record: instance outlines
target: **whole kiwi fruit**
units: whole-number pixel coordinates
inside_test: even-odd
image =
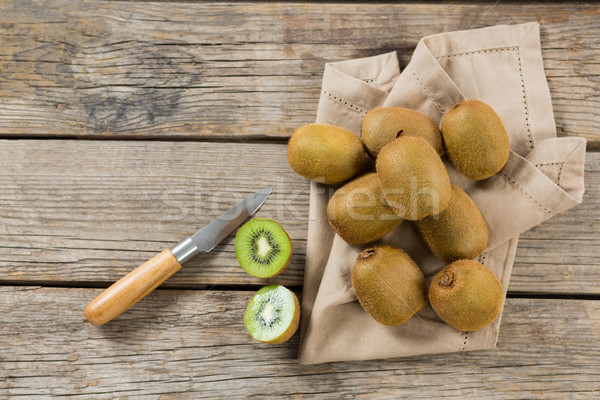
[[[400,217],[410,220],[419,220],[442,211],[447,207],[451,196],[451,184],[445,167],[438,154],[425,140],[410,136],[405,136],[394,140],[383,147],[376,161],[376,169],[381,188],[388,204]]]
[[[430,287],[428,296],[433,309],[442,320],[451,326],[462,331],[475,331],[488,325],[496,319],[500,313],[503,305],[504,293],[501,283],[491,270],[478,262],[471,260],[458,260],[441,270],[435,277]]]
[[[508,159],[510,150],[509,137],[499,116],[490,106],[479,100],[466,100],[451,108],[444,116],[441,123],[441,130],[447,154],[453,166],[464,175],[475,180],[480,180],[488,178],[502,169]]]
[[[360,303],[366,312],[377,321],[383,325],[394,326],[404,323],[423,308],[427,302],[426,294],[427,290],[424,275],[414,261],[402,250],[389,246],[377,246],[366,249],[359,254],[352,272],[352,284],[356,295]]]
[[[349,182],[336,191],[329,201],[327,208],[327,214],[330,225],[343,240],[352,245],[363,245],[379,239],[397,227],[402,221],[386,203],[379,185],[376,173],[368,173]]]
[[[449,263],[461,259],[472,259],[484,251],[488,242],[488,230],[485,222],[478,208],[469,196],[457,186],[451,185],[452,196],[448,205],[441,213],[414,222],[417,229],[423,239],[433,253],[444,262]]]
[[[431,118],[420,112],[415,110],[399,107],[378,107],[369,111],[363,119],[361,137],[368,153],[372,158],[376,159],[383,146],[397,138],[404,136],[413,136],[421,138],[428,142],[436,151],[441,157],[444,153],[442,138],[440,131],[437,125]]]
[[[288,143],[287,149],[289,166],[298,174],[308,179],[321,183],[332,185],[342,183],[359,173],[362,168],[366,155],[361,141],[354,133],[341,127],[328,124],[315,124],[303,125],[294,131]]]

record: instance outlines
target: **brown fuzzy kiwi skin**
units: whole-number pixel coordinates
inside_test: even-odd
[[[398,138],[384,146],[380,152],[376,162],[376,169],[381,189],[389,206],[401,217],[408,220],[419,220],[431,215],[437,214],[446,208],[451,198],[451,186],[448,174],[444,165],[436,151],[425,140],[415,137],[406,136]]]
[[[501,170],[508,160],[510,152],[509,138],[503,123],[497,113],[488,105],[478,100],[466,100],[451,108],[444,116],[441,123],[441,130],[448,157],[455,168],[467,177],[476,180],[487,179]]]
[[[444,211],[436,215],[414,222],[418,232],[434,255],[435,255],[447,264],[460,259],[471,259],[482,253],[488,245],[488,230],[482,215],[473,201],[463,190],[452,184],[452,196],[449,204]]]
[[[441,319],[449,325],[461,331],[476,331],[492,323],[498,316],[502,309],[504,298],[504,291],[500,282],[494,273],[488,268],[474,260],[459,260],[442,269],[435,277],[430,287],[428,295],[431,304],[434,310]]]
[[[339,184],[350,179],[360,172],[363,166],[366,155],[363,145],[357,135],[350,131],[340,127],[328,124],[315,124],[303,125],[295,130],[290,139],[287,148],[289,165],[298,174],[310,180],[329,185]]]
[[[379,184],[376,173],[368,173],[349,182],[336,191],[329,201],[327,208],[328,221],[334,230],[343,240],[352,245],[359,246],[376,241],[397,227],[403,221],[385,202]]]
[[[375,160],[383,146],[401,136],[413,136],[421,138],[425,140],[435,149],[439,156],[444,155],[444,148],[441,133],[436,123],[428,116],[418,111],[400,107],[378,107],[369,111],[364,118],[362,125],[361,137],[368,153]]]
[[[294,316],[289,326],[286,331],[282,333],[282,335],[269,341],[265,341],[262,343],[273,344],[280,344],[285,342],[291,338],[297,330],[299,325],[300,317],[300,304],[296,295],[292,292],[294,298],[295,306],[295,311]]]
[[[404,323],[423,308],[427,303],[427,289],[424,275],[414,261],[402,250],[389,246],[377,246],[363,250],[359,255],[352,272],[352,282],[355,293],[364,310],[379,323],[389,326],[394,326]]]

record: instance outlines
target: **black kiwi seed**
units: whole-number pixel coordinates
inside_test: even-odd
[[[252,235],[248,243],[250,247],[250,251],[252,260],[260,264],[268,265],[280,252],[279,245],[273,236],[271,232],[264,229],[264,228],[260,228],[252,231]],[[262,257],[258,255],[258,242],[261,238],[265,238],[268,242],[270,249],[266,255],[267,256]]]
[[[278,324],[281,318],[281,311],[278,303],[276,298],[270,296],[267,298],[262,300],[260,305],[256,313],[256,320],[266,327],[271,327]],[[266,321],[262,315],[265,307],[268,303],[272,303],[274,307],[273,316],[270,320]]]

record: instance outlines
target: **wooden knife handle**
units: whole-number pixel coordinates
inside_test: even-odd
[[[101,325],[109,321],[118,316],[140,300],[181,268],[181,265],[169,249],[166,249],[123,277],[104,291],[86,307],[84,313],[87,319],[92,325],[97,326]]]

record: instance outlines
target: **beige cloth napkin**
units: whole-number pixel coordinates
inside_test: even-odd
[[[506,165],[497,175],[483,181],[473,181],[461,175],[446,162],[451,181],[465,190],[478,206],[489,228],[489,247],[477,259],[492,270],[499,278],[505,290],[508,286],[519,234],[559,213],[580,203],[584,190],[583,177],[585,150],[585,138],[557,138],[550,96],[543,67],[538,23],[528,23],[438,34],[426,37],[419,42],[410,62],[401,74],[395,53],[325,65],[317,122],[343,126],[359,135],[363,118],[368,110],[378,106],[400,106],[420,110],[439,124],[444,113],[455,104],[467,98],[479,99],[491,105],[501,117],[509,134],[512,152]],[[443,323],[428,306],[404,324],[394,327],[381,326],[363,310],[355,297],[350,278],[353,265],[361,248],[348,245],[331,230],[326,217],[326,204],[334,189],[310,182],[310,216],[302,308],[302,328],[300,362],[306,364],[336,361],[374,359],[494,348],[497,340],[500,318],[487,327],[475,332],[461,332]],[[379,241],[404,249],[421,267],[429,282],[444,264],[431,254],[408,221]]]

